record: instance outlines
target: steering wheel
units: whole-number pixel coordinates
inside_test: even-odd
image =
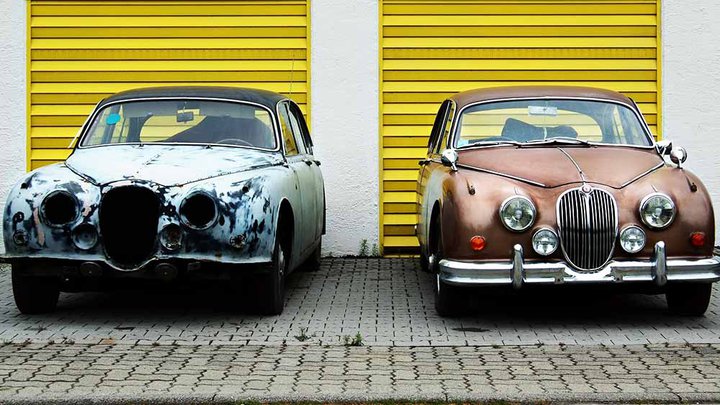
[[[251,143],[247,141],[241,139],[235,138],[228,138],[215,142],[218,144],[224,144],[237,145],[253,147],[254,145]]]

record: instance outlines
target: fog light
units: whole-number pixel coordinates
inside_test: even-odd
[[[180,249],[182,245],[183,238],[183,234],[182,230],[179,225],[175,224],[170,224],[165,226],[160,233],[160,242],[163,247],[168,250],[173,251]]]
[[[26,231],[22,230],[16,230],[13,235],[13,240],[16,245],[23,246],[27,245],[29,241],[28,235]]]
[[[473,251],[480,251],[484,249],[486,245],[486,239],[482,236],[473,236],[470,240],[470,245]]]
[[[541,255],[545,256],[550,255],[556,251],[558,244],[558,237],[556,233],[552,230],[548,228],[544,228],[539,230],[533,235],[532,242],[533,248],[535,252]]]
[[[695,247],[700,247],[704,246],[706,241],[705,234],[706,233],[700,232],[693,232],[690,236],[690,240],[691,244]]]
[[[72,231],[71,239],[76,247],[82,250],[88,250],[94,247],[98,240],[98,234],[96,228],[92,225],[85,223],[86,224],[81,224],[74,228]]]
[[[646,236],[644,231],[640,227],[632,225],[623,229],[620,234],[620,244],[623,250],[627,252],[632,254],[636,253],[640,251],[644,248],[646,241]]]

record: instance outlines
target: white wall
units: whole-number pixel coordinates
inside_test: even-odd
[[[324,253],[333,255],[358,254],[361,239],[367,239],[370,246],[378,241],[378,171],[378,110],[378,0],[312,0],[311,25],[312,29],[311,114],[312,133],[316,141],[318,154],[325,179],[327,200],[327,234],[324,240]]]
[[[718,217],[720,219],[720,27],[717,23],[717,19],[720,14],[720,1],[714,0],[690,1],[664,0],[662,6],[663,68],[663,136],[688,150],[689,156],[686,167],[698,174],[711,193],[716,211],[716,238],[720,237]]]
[[[6,194],[24,172],[26,167],[26,123],[25,61],[26,29],[26,2],[17,0],[0,0],[0,33],[0,207],[4,207]],[[0,251],[4,252],[4,245],[0,241]]]

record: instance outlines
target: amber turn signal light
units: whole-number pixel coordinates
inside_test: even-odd
[[[470,240],[470,244],[471,248],[475,251],[480,251],[484,249],[486,245],[486,239],[482,236],[473,236]]]
[[[701,247],[705,245],[705,233],[703,232],[692,232],[690,236],[690,243],[695,247]]]

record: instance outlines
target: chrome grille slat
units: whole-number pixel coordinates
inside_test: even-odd
[[[590,271],[600,268],[609,260],[613,253],[617,231],[617,213],[615,200],[608,192],[598,189],[593,189],[586,193],[579,188],[569,190],[561,195],[557,203],[557,212],[562,251],[570,264],[580,270]]]

